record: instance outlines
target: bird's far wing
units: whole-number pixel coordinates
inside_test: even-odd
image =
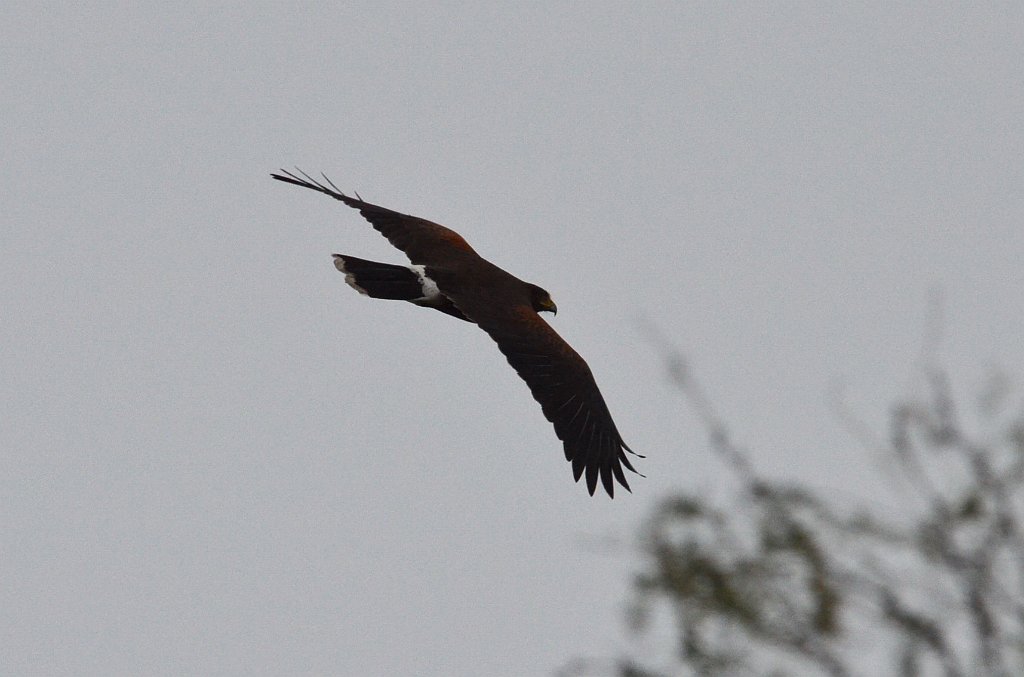
[[[614,497],[614,480],[630,491],[622,467],[638,474],[629,461],[626,452],[633,453],[621,438],[589,367],[582,357],[530,308],[525,306],[495,311],[483,304],[475,304],[463,295],[455,295],[463,298],[453,298],[457,306],[491,336],[510,364],[527,384],[533,396],[541,405],[544,415],[554,426],[557,437],[563,442],[566,459],[571,462],[576,482],[585,473],[589,493],[593,496],[599,476],[608,495]]]
[[[338,200],[360,212],[362,216],[394,246],[405,253],[414,264],[425,265],[445,266],[453,256],[466,253],[476,256],[475,252],[459,234],[441,225],[413,216],[399,213],[344,194],[324,175],[325,185],[299,170],[301,177],[282,169],[280,174],[270,174],[274,179],[318,191]]]

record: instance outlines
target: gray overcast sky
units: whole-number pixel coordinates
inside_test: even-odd
[[[1024,11],[1019,3],[850,7],[845,3],[640,3],[434,4],[150,3],[128,9],[23,3],[0,9],[0,205],[0,409],[0,667],[7,674],[167,674],[531,675],[548,673],[578,654],[607,657],[633,646],[621,623],[634,561],[628,545],[642,516],[671,489],[718,492],[722,473],[696,423],[673,393],[639,319],[654,323],[682,349],[734,432],[770,473],[833,479],[836,492],[866,495],[865,457],[835,416],[827,394],[841,381],[860,416],[881,424],[887,401],[905,389],[920,349],[930,287],[945,290],[945,337],[940,351],[962,392],[971,393],[992,363],[1019,375],[1024,318]],[[451,225],[492,261],[552,291],[561,311],[552,323],[589,361],[626,441],[646,456],[632,494],[610,501],[575,485],[549,423],[485,334],[438,313],[355,295],[331,265],[332,251],[396,262],[405,260],[351,210],[311,192],[273,182],[268,172],[293,165],[327,174],[365,199]],[[622,538],[621,550],[594,550],[591,540]]]

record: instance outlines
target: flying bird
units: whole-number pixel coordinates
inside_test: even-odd
[[[599,477],[608,496],[614,497],[614,479],[629,492],[623,467],[637,474],[625,452],[643,458],[628,447],[620,435],[586,361],[537,313],[558,311],[549,293],[535,284],[525,282],[479,256],[459,234],[443,226],[418,217],[402,214],[344,194],[323,174],[324,184],[298,169],[299,176],[282,169],[280,174],[270,174],[274,179],[321,192],[357,210],[371,225],[409,258],[411,267],[376,262],[334,253],[335,267],[345,275],[345,281],[360,293],[373,298],[401,300],[437,310],[480,326],[497,344],[499,349],[524,381],[563,444],[565,457],[571,464],[576,482],[585,475],[588,491],[593,496]]]

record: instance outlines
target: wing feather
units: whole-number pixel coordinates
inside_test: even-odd
[[[452,299],[461,310],[491,336],[510,364],[525,382],[563,444],[566,460],[571,462],[574,477],[577,482],[585,475],[589,493],[594,495],[599,479],[608,495],[614,496],[614,480],[628,491],[630,487],[621,468],[636,472],[625,453],[633,453],[622,439],[586,362],[531,308],[524,306],[511,309],[475,304],[472,294],[462,294],[451,292]]]
[[[325,176],[328,186],[296,168],[301,176],[283,169],[271,175],[273,179],[318,191],[358,210],[363,217],[394,246],[406,254],[414,265],[450,265],[452,257],[460,254],[469,254],[477,258],[476,253],[459,234],[443,226],[418,217],[400,213],[344,194]]]

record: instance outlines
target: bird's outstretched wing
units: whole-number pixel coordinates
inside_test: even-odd
[[[457,233],[445,227],[421,218],[393,211],[344,194],[324,175],[322,184],[297,168],[299,176],[283,169],[278,173],[270,174],[275,179],[321,192],[359,211],[364,218],[394,246],[406,254],[413,263],[419,265],[444,265],[449,263],[453,257],[462,254],[477,255],[467,242]]]
[[[608,495],[614,498],[614,480],[630,491],[622,467],[639,474],[631,464],[625,452],[640,456],[628,448],[619,433],[586,361],[531,308],[524,306],[512,309],[488,307],[475,303],[470,294],[456,293],[451,298],[461,310],[491,336],[510,364],[527,384],[535,400],[539,402],[546,418],[553,424],[557,437],[562,441],[566,459],[571,462],[576,482],[585,474],[589,493],[593,496],[599,477]]]

